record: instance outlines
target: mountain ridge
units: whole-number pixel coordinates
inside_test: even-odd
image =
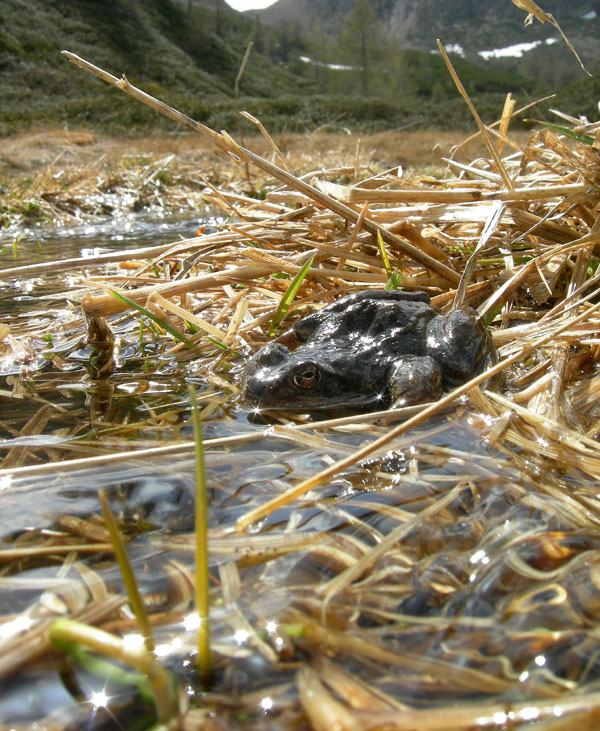
[[[461,44],[468,58],[474,56],[479,52],[517,43],[527,43],[559,36],[557,30],[549,23],[543,24],[537,21],[525,27],[526,13],[510,2],[499,3],[483,3],[478,0],[370,0],[370,6],[386,37],[399,47],[426,51],[435,50],[437,37],[446,45]],[[317,25],[329,35],[336,35],[343,29],[344,20],[354,8],[355,0],[279,0],[268,8],[261,10],[245,11],[268,25],[298,24],[306,32]],[[582,46],[594,62],[600,57],[600,50],[595,42],[600,22],[600,0],[572,0],[567,4],[559,0],[544,0],[544,10],[555,17],[576,47]],[[595,17],[584,18],[595,13]]]

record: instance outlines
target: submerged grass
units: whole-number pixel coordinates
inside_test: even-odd
[[[195,448],[178,433],[188,407],[184,379],[203,381],[193,416],[208,425],[239,406],[235,358],[265,344],[284,301],[289,322],[351,291],[384,287],[394,275],[400,288],[426,291],[443,311],[464,303],[476,308],[489,324],[501,357],[500,364],[431,405],[322,421],[291,414],[272,414],[268,428],[199,442],[206,449],[212,513],[191,535],[161,530],[136,547],[144,562],[152,551],[175,554],[164,574],[176,585],[171,603],[150,615],[156,631],[174,632],[186,657],[211,655],[221,686],[202,690],[182,715],[185,729],[213,723],[261,726],[267,713],[281,728],[425,729],[486,727],[593,728],[600,709],[596,628],[600,615],[597,479],[600,472],[599,277],[600,159],[597,146],[600,124],[561,119],[574,134],[546,127],[525,139],[510,134],[512,105],[507,103],[500,126],[480,126],[485,152],[469,157],[462,145],[445,156],[445,170],[404,172],[396,161],[375,167],[371,153],[360,149],[326,169],[319,150],[307,169],[286,158],[287,170],[239,146],[228,135],[206,132],[239,171],[201,190],[202,201],[221,210],[227,218],[189,239],[161,247],[150,258],[114,256],[82,275],[69,263],[71,311],[26,322],[14,316],[0,333],[2,356],[14,369],[2,396],[35,406],[5,428],[12,438],[34,437],[48,431],[71,438],[50,446],[21,441],[7,452],[0,477],[7,485],[55,474],[69,486],[81,469],[132,461],[137,471],[145,462],[164,479],[176,468],[160,464],[170,454]],[[170,362],[177,375],[163,393],[143,393],[135,406],[118,393],[97,406],[93,434],[88,430],[89,407],[68,415],[56,395],[74,370],[68,353],[79,353],[85,323],[81,313],[105,320],[115,334],[115,358],[140,336],[134,311],[143,308],[165,322],[192,323],[229,349],[215,357],[214,348],[155,334],[115,370],[109,381],[132,391],[142,382],[161,382],[163,363]],[[35,562],[108,550],[89,519],[83,525],[65,522],[56,535],[27,530],[1,553],[9,589]],[[95,598],[68,605],[67,612],[83,621],[125,631],[130,626],[122,595],[107,595],[102,581],[94,578]],[[48,599],[28,609],[38,622],[0,652],[0,674],[6,677],[45,653],[39,630],[48,613]],[[212,646],[192,644],[180,627],[200,586],[196,609],[211,618]],[[249,196],[241,162],[261,168],[261,198]],[[188,566],[206,542],[211,573],[191,580]],[[93,578],[84,566],[68,583],[71,597]],[[504,392],[492,391],[483,383],[496,372],[506,373]],[[163,434],[179,443],[158,445],[143,440]],[[269,451],[252,453],[250,446],[268,438]],[[27,366],[35,376],[25,386],[19,372]],[[458,424],[465,429],[462,446],[452,434]],[[186,675],[181,696],[194,692]],[[237,474],[239,461],[252,468]]]
[[[127,664],[135,669],[140,675],[137,685],[145,689],[147,685],[151,691],[156,708],[158,720],[163,723],[168,722],[174,715],[174,702],[171,687],[171,679],[159,661],[145,646],[133,647],[126,640],[94,627],[67,619],[56,619],[50,627],[50,637],[55,645],[66,649],[74,645],[91,649],[102,655]],[[95,672],[100,673],[102,678],[106,678],[106,665],[101,662],[95,664]],[[74,657],[82,657],[77,651],[73,650]]]
[[[195,344],[183,333],[177,328],[170,324],[166,319],[155,314],[147,308],[140,305],[119,292],[111,291],[111,294],[117,299],[141,313],[142,315],[156,324],[171,335],[176,339],[190,348],[195,348]]]
[[[155,649],[154,636],[149,622],[147,613],[140,594],[138,585],[128,557],[125,542],[110,508],[105,491],[100,489],[99,498],[105,523],[108,530],[115,555],[127,593],[131,607],[142,635],[144,644],[148,653],[153,653]]]
[[[191,386],[189,390],[194,428],[195,446],[195,473],[196,477],[195,498],[195,534],[196,538],[195,553],[195,575],[196,583],[195,590],[196,608],[198,619],[197,669],[205,684],[210,683],[212,672],[210,621],[210,580],[207,531],[208,527],[208,506],[204,462],[204,451],[202,427],[195,391]]]

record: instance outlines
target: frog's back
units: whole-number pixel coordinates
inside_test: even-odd
[[[411,349],[418,346],[417,340],[422,339],[427,322],[439,311],[431,307],[428,295],[423,292],[402,292],[395,290],[375,290],[359,292],[345,297],[298,322],[294,328],[295,337],[301,342],[310,341],[314,348],[321,344],[336,345],[347,348],[356,343],[362,343],[364,349],[369,350],[369,340],[377,337],[379,346],[390,349],[390,355],[413,352]]]

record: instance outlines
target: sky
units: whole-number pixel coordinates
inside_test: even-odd
[[[265,8],[275,3],[277,0],[226,0],[227,4],[233,8],[239,11],[249,10],[250,9]]]

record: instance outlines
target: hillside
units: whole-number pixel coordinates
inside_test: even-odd
[[[190,16],[186,14],[187,4],[163,0],[113,0],[108,14],[105,4],[86,0],[4,0],[0,6],[0,89],[3,101],[0,110],[0,134],[21,126],[72,122],[89,123],[119,129],[152,122],[154,113],[123,99],[103,84],[73,67],[59,54],[63,47],[118,75],[125,72],[132,83],[142,83],[145,89],[174,104],[188,103],[188,110],[202,117],[205,113],[203,102],[209,99],[213,117],[220,104],[229,107],[235,81],[246,46],[253,33],[253,22],[223,5],[221,12],[222,37],[216,33],[216,19],[212,6],[195,3]],[[284,93],[301,93],[308,83],[258,52],[253,52],[240,87],[244,95],[261,98]],[[193,110],[189,109],[189,100],[193,100]]]
[[[434,49],[436,38],[441,38],[446,44],[461,44],[468,52],[500,47],[515,43],[544,39],[556,33],[553,27],[536,22],[525,29],[524,25],[525,13],[510,2],[483,3],[476,0],[369,0],[375,17],[391,40],[402,47],[424,50]],[[317,25],[332,35],[338,34],[355,4],[355,0],[278,0],[274,4],[263,10],[247,11],[248,15],[257,16],[268,25],[300,25],[305,32]],[[568,4],[561,0],[546,0],[540,4],[546,12],[553,14],[573,40],[596,38],[600,12],[600,2],[596,0],[571,0]],[[585,19],[586,15],[594,13],[597,17]]]

